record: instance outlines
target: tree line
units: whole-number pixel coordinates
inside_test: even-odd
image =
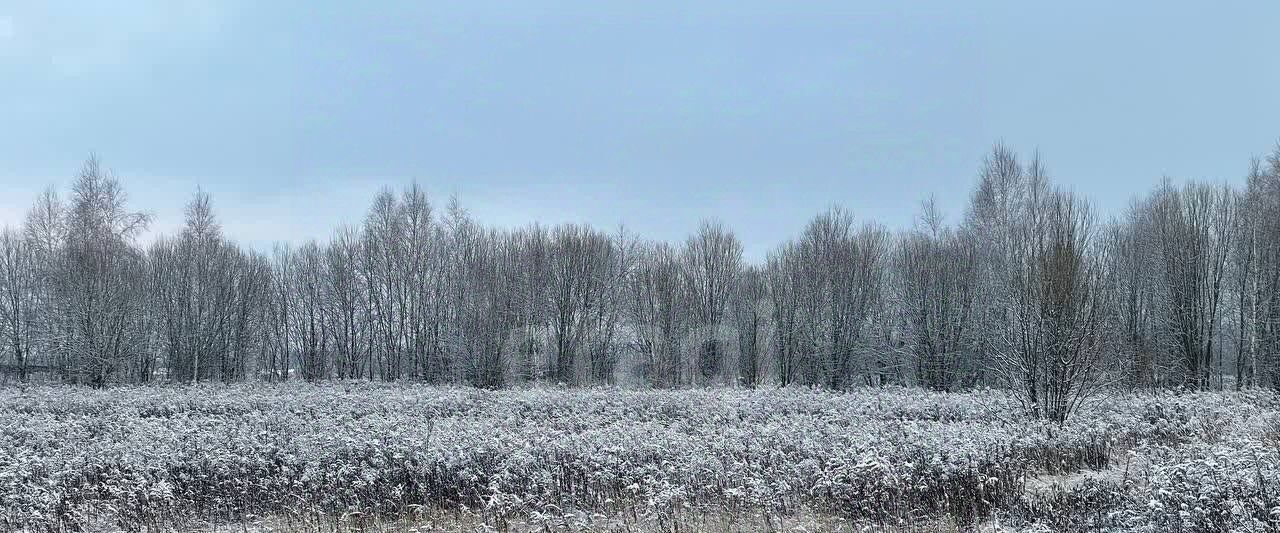
[[[1014,387],[1041,416],[1062,418],[1097,386],[1190,388],[1280,386],[1280,152],[1253,162],[1244,185],[1163,181],[1117,216],[1101,221],[1086,198],[1052,183],[1038,155],[1025,160],[999,144],[986,156],[964,216],[949,224],[930,200],[923,203],[914,227],[896,232],[835,207],[812,218],[801,234],[774,250],[762,264],[746,262],[738,236],[717,221],[704,221],[684,242],[673,244],[575,224],[498,229],[477,222],[454,200],[437,206],[418,185],[378,193],[359,225],[339,227],[326,242],[278,244],[268,253],[239,246],[222,233],[209,194],[197,191],[187,206],[182,232],[139,243],[150,216],[130,209],[121,181],[91,157],[64,199],[50,188],[35,201],[22,226],[0,232],[0,357],[21,380],[37,369],[68,383],[88,384],[259,380],[405,380],[498,387],[537,382],[573,385],[622,384],[667,387],[776,384],[835,388],[905,383],[945,391],[991,386]]]

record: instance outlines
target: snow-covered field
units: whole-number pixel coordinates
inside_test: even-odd
[[[255,385],[217,387],[90,389],[58,387],[0,390],[0,531],[194,529],[315,531],[341,529],[424,531],[447,529],[574,530],[822,530],[1267,531],[1280,513],[1280,420],[1277,397],[1265,392],[1102,396],[1062,427],[1026,418],[1015,399],[998,390],[950,395],[895,388],[841,392],[726,389],[667,391],[529,389],[502,391],[371,384]]]

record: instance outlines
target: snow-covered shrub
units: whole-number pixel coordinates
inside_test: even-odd
[[[1149,523],[1192,530],[1206,525],[1254,524],[1269,517],[1280,480],[1274,447],[1246,446],[1252,437],[1242,434],[1196,448],[1206,431],[1225,428],[1269,409],[1269,394],[1104,396],[1061,427],[1025,417],[1012,397],[996,390],[950,395],[894,387],[841,393],[802,389],[653,391],[533,389],[501,391],[380,384],[345,384],[164,388],[0,390],[0,530],[61,531],[106,521],[132,531],[188,516],[233,523],[254,516],[313,513],[336,516],[395,516],[423,509],[466,509],[498,526],[514,519],[553,524],[572,522],[590,514],[625,515],[660,528],[682,514],[712,513],[784,515],[805,512],[894,525],[932,516],[970,525],[995,512],[1024,512],[1030,522],[1045,522],[1027,507],[1023,486],[1038,475],[1111,467],[1116,453],[1133,447],[1154,458],[1148,486],[1102,485],[1036,504],[1064,509],[1104,502],[1127,528]],[[1220,454],[1212,465],[1177,459],[1192,453]],[[1161,514],[1138,505],[1138,500],[1186,513]]]

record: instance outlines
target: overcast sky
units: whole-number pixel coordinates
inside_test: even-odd
[[[252,246],[327,237],[339,223],[358,223],[376,190],[418,180],[440,205],[453,194],[479,219],[490,224],[585,222],[610,229],[621,223],[649,238],[680,240],[704,217],[718,217],[737,231],[753,261],[798,232],[810,217],[834,203],[893,228],[909,226],[921,200],[933,193],[952,221],[960,218],[983,156],[997,139],[1024,153],[1039,148],[1053,179],[1089,196],[1104,213],[1116,212],[1162,177],[1240,181],[1252,156],[1266,154],[1280,137],[1280,2],[1223,3],[1069,2],[698,2],[479,2],[16,2],[0,0],[0,223],[17,223],[38,192],[52,183],[64,191],[90,151],[123,178],[133,206],[156,214],[155,231],[172,231],[181,224],[181,206],[198,186],[210,192],[228,235]]]

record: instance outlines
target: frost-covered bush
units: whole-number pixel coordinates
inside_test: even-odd
[[[1015,399],[999,391],[947,394],[895,388],[836,393],[802,389],[657,391],[532,389],[496,392],[469,389],[366,384],[258,385],[226,387],[87,389],[45,388],[0,391],[0,530],[66,531],[107,520],[128,531],[197,515],[216,522],[292,513],[398,515],[422,509],[466,509],[499,526],[509,520],[555,520],[573,511],[625,515],[661,528],[676,515],[694,513],[788,514],[807,511],[889,525],[936,516],[970,525],[997,511],[1025,508],[1024,485],[1036,476],[1108,467],[1117,451],[1134,447],[1176,455],[1216,426],[1206,421],[1216,413],[1266,412],[1269,395],[1121,396],[1100,399],[1063,427],[1024,417]],[[1226,440],[1205,449],[1229,455],[1202,469],[1193,464],[1152,469],[1149,500],[1166,508],[1188,509],[1173,519],[1137,508],[1139,488],[1119,484],[1061,502],[1117,501],[1116,523],[1196,526],[1267,519],[1271,501],[1251,479],[1279,481],[1274,450],[1242,447]],[[1258,475],[1235,474],[1208,490],[1210,475],[1256,453],[1263,458]],[[1243,519],[1221,522],[1223,509]],[[1195,493],[1199,508],[1181,499]]]
[[[1205,393],[1175,396],[1167,393],[1139,398],[1117,399],[1094,406],[1094,414],[1117,420],[1131,420],[1121,435],[1126,454],[1105,471],[1083,476],[1075,482],[1043,493],[1025,494],[1014,512],[1022,523],[1050,531],[1198,532],[1280,531],[1280,459],[1274,439],[1277,417],[1275,394],[1253,391],[1241,393]]]

